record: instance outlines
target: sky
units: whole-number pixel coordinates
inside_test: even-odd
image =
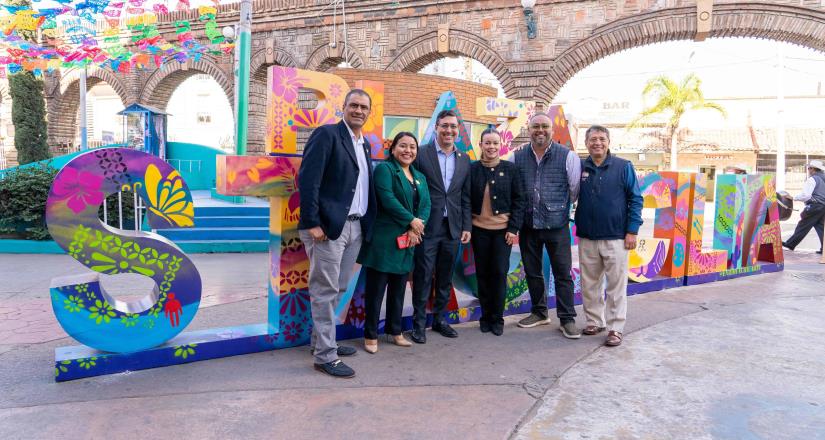
[[[632,114],[642,109],[641,93],[647,80],[659,75],[666,75],[678,81],[690,73],[696,73],[701,80],[705,99],[717,101],[734,111],[726,122],[707,112],[689,116],[686,122],[709,126],[742,125],[745,111],[754,112],[755,123],[767,123],[771,112],[775,115],[778,104],[775,99],[782,92],[785,97],[822,95],[823,101],[786,99],[785,112],[786,124],[802,126],[825,126],[821,112],[814,109],[825,101],[825,53],[786,43],[750,38],[707,39],[703,42],[683,41],[660,43],[626,50],[601,59],[579,72],[566,83],[553,101],[563,104],[568,111],[586,118],[603,113],[604,102],[616,104],[628,103]],[[772,98],[759,101],[750,101],[746,104],[725,98],[754,98],[759,97]],[[780,52],[785,57],[780,82]]]

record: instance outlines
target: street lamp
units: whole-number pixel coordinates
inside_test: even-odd
[[[527,27],[527,35],[528,39],[534,39],[536,36],[537,25],[536,24],[536,18],[534,12],[534,8],[536,4],[536,0],[521,0],[521,4],[523,8]]]

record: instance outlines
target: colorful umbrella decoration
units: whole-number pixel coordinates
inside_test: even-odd
[[[173,60],[183,63],[190,59],[197,61],[205,54],[216,55],[232,53],[234,45],[225,40],[217,24],[218,0],[212,0],[213,4],[198,7],[198,20],[194,23],[187,20],[174,21],[176,41],[169,41],[162,36],[158,28],[163,15],[170,13],[166,0],[54,0],[48,2],[50,7],[37,9],[38,5],[48,3],[39,0],[32,4],[17,5],[3,4],[0,16],[0,64],[10,73],[30,71],[37,75],[60,68],[95,66],[126,74],[134,69],[156,67]],[[206,41],[200,42],[193,37],[192,26],[203,24]],[[189,0],[178,0],[174,10],[180,11],[190,9]],[[31,36],[40,34],[34,43]]]

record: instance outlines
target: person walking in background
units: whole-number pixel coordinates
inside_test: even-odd
[[[634,168],[631,162],[612,155],[609,150],[610,136],[607,128],[595,124],[587,130],[585,140],[589,155],[582,165],[581,184],[577,208],[575,214],[576,234],[579,238],[578,248],[584,311],[587,323],[583,333],[587,335],[595,335],[607,329],[608,335],[605,344],[609,346],[621,345],[627,311],[628,251],[636,248],[638,230],[643,223],[642,216],[643,201]],[[607,302],[603,291],[605,277],[607,281]]]
[[[300,196],[299,234],[309,260],[309,292],[313,325],[310,345],[313,353],[315,369],[335,377],[353,377],[356,373],[340,360],[338,356],[351,356],[357,352],[353,347],[338,346],[336,340],[336,319],[335,310],[353,274],[353,270],[363,239],[369,239],[376,210],[369,142],[364,139],[361,129],[370,113],[371,97],[362,89],[353,89],[345,96],[342,122],[317,127],[307,141],[297,179]]]
[[[801,193],[794,197],[794,200],[804,202],[805,206],[800,216],[800,220],[796,227],[792,236],[781,244],[792,252],[801,241],[805,238],[812,227],[815,231],[819,239],[820,249],[815,253],[822,254],[823,233],[825,217],[825,164],[819,160],[813,160],[807,165],[808,177],[803,186]]]
[[[554,279],[557,315],[560,321],[560,330],[566,338],[579,339],[582,334],[575,323],[576,312],[573,301],[572,257],[569,222],[570,205],[578,198],[581,169],[581,161],[575,152],[551,140],[552,125],[550,117],[544,113],[536,113],[528,123],[530,141],[514,153],[513,160],[520,171],[528,199],[524,215],[524,223],[519,234],[519,243],[532,305],[531,314],[517,323],[519,327],[528,328],[550,323],[547,307],[547,298],[542,263],[543,249],[547,249]]]
[[[390,146],[390,158],[377,165],[374,171],[374,180],[378,206],[371,240],[363,245],[357,261],[366,269],[364,343],[365,352],[374,353],[378,352],[378,324],[385,289],[387,293],[385,324],[385,333],[392,336],[392,340],[397,346],[408,347],[412,345],[401,333],[402,312],[407,281],[413,267],[414,249],[422,240],[425,225],[430,215],[430,200],[426,177],[411,165],[417,156],[418,147],[416,137],[407,131],[396,134]]]
[[[517,240],[517,235],[522,223],[525,198],[520,174],[515,164],[500,160],[501,136],[494,128],[489,128],[481,133],[481,159],[471,165],[472,247],[473,251],[478,289],[478,297],[482,312],[479,322],[481,332],[490,332],[498,336],[502,335],[504,325],[503,314],[505,305],[506,283],[512,246]]]
[[[453,339],[459,335],[446,321],[444,315],[450,298],[452,275],[460,243],[470,243],[471,233],[470,182],[470,161],[467,155],[456,149],[455,142],[459,132],[458,117],[452,110],[443,110],[436,116],[435,141],[422,146],[414,165],[426,177],[431,201],[431,211],[421,245],[416,247],[413,277],[413,302],[414,310],[412,340],[417,343],[426,343],[426,304],[433,286],[433,275],[435,279],[435,298],[432,310],[433,316],[432,330]]]

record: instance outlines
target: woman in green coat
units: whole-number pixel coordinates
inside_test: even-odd
[[[373,176],[378,205],[377,215],[373,228],[372,240],[363,244],[358,261],[366,270],[365,303],[366,314],[364,335],[366,352],[376,353],[378,349],[378,327],[379,317],[385,289],[387,294],[385,333],[391,335],[396,345],[407,347],[412,346],[401,333],[401,317],[408,276],[413,266],[414,246],[421,242],[421,237],[430,212],[430,199],[425,176],[411,165],[417,156],[418,142],[413,133],[401,132],[394,138],[390,148],[390,158],[376,166]]]

